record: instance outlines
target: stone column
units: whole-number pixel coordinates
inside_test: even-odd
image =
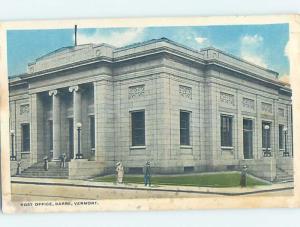
[[[51,90],[53,91],[49,91],[49,96],[52,96],[52,107],[53,131],[53,160],[59,160],[60,152],[60,139],[61,141],[60,132],[60,99],[57,90]]]
[[[77,123],[81,123],[81,95],[80,90],[78,85],[69,87],[69,92],[72,92],[73,94],[73,131],[74,129],[73,136],[74,134],[73,147],[74,147],[73,154],[74,159],[75,159],[78,149],[78,138]]]

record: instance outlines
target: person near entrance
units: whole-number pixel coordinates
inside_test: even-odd
[[[66,159],[66,155],[64,152],[60,157],[60,168],[65,168]]]
[[[151,186],[151,170],[150,163],[151,162],[147,161],[145,166],[144,169],[144,185],[147,186],[147,185]]]

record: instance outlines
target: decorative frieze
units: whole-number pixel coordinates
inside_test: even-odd
[[[234,99],[234,95],[223,92],[220,92],[220,102],[225,104],[227,105],[234,106],[235,104]]]
[[[279,108],[278,110],[278,114],[280,117],[284,117],[285,113],[284,115],[284,109],[283,108]]]
[[[25,105],[21,105],[20,108],[20,115],[26,114],[29,113],[29,104],[23,104]]]
[[[183,97],[190,99],[192,99],[192,88],[187,86],[181,85],[179,85],[179,94]]]
[[[136,85],[138,86],[133,86],[129,87],[129,91],[128,96],[129,94],[129,99],[132,99],[138,97],[144,96],[145,92],[145,85]]]
[[[272,113],[272,104],[267,103],[263,102],[261,104],[261,108],[262,112],[268,113]]]
[[[244,97],[242,102],[243,108],[251,110],[254,110],[255,108],[255,104],[253,99],[245,98]]]

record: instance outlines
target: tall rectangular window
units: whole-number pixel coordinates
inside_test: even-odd
[[[51,120],[49,120],[49,149],[52,150],[53,150],[53,121]]]
[[[95,120],[94,116],[90,116],[90,144],[92,149],[95,148]]]
[[[251,119],[243,119],[243,147],[244,159],[252,159],[253,157],[253,123]]]
[[[23,124],[21,125],[22,135],[22,152],[29,152],[30,150],[30,128],[29,124]]]
[[[270,140],[271,136],[270,138],[271,130],[271,123],[269,122],[262,122],[262,147],[263,149],[270,148],[271,144],[270,146]]]
[[[232,116],[225,115],[221,115],[221,146],[224,147],[232,147]]]
[[[180,145],[190,145],[190,113],[185,111],[180,111]]]
[[[279,149],[284,149],[284,133],[283,128],[284,130],[284,125],[279,125]]]
[[[134,111],[136,112],[131,112],[131,123],[132,141],[132,146],[145,146],[145,112],[143,111]]]

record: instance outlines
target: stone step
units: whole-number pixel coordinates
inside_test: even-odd
[[[23,171],[20,176],[23,177],[28,177],[32,178],[36,177],[43,178],[68,178],[69,174],[69,171],[68,164],[67,162],[65,168],[60,168],[60,162],[49,162],[48,168],[47,172],[45,169],[44,171],[44,163],[42,162],[38,163],[36,163],[31,166]]]
[[[29,174],[33,175],[35,174],[42,175],[49,174],[56,175],[65,174],[63,175],[68,175],[68,172],[53,172],[49,171],[41,172],[35,172],[25,171],[20,174],[24,174],[31,175]]]
[[[59,179],[66,179],[69,177],[67,176],[22,176],[21,174],[22,177],[27,178],[36,178],[36,177],[40,178],[44,178]]]
[[[30,173],[24,172],[20,174],[22,175],[20,176],[26,176],[24,175],[31,176],[68,176],[68,173],[54,173],[42,172]]]
[[[275,182],[293,182],[294,180],[293,176],[279,176],[278,178],[278,175],[275,179]]]

